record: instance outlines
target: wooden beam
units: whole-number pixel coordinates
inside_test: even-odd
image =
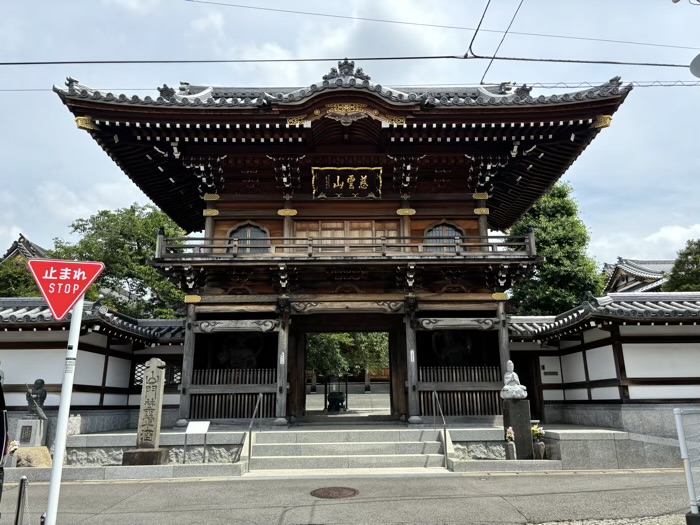
[[[503,388],[503,384],[500,382],[418,382],[418,390],[421,391],[465,391],[499,391]]]
[[[246,394],[269,393],[275,393],[277,390],[277,385],[273,384],[247,384],[245,385],[194,385],[189,388],[189,392],[192,394]]]
[[[279,321],[270,319],[268,320],[225,320],[197,321],[192,323],[192,330],[195,334],[200,333],[235,332],[269,332],[279,330]]]

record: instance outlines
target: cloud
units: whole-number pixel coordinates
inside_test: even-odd
[[[102,0],[102,3],[109,6],[112,5],[131,12],[142,15],[148,14],[160,6],[162,0]]]
[[[694,224],[689,226],[671,225],[662,226],[656,231],[641,237],[639,233],[625,232],[618,232],[600,235],[593,240],[590,245],[590,251],[598,262],[614,262],[618,256],[633,259],[675,259],[677,252],[685,246],[687,240],[700,238],[700,224]]]
[[[224,36],[225,17],[218,11],[210,11],[204,16],[195,19],[191,21],[190,26],[195,32],[203,33],[207,33],[209,37],[213,34],[220,38]]]

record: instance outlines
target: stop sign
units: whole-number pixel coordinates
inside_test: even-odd
[[[81,297],[104,270],[104,264],[100,262],[86,262],[55,260],[33,259],[28,261],[29,268],[53,315],[56,320],[61,320],[66,316]]]

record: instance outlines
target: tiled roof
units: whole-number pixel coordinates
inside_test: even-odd
[[[625,284],[629,292],[636,292],[656,290],[660,288],[663,283],[659,282],[662,278],[670,272],[675,261],[673,260],[639,260],[618,258],[618,261],[614,264],[606,263],[604,266],[604,272],[608,274],[605,291],[613,291],[616,287],[615,285],[621,276],[628,275],[641,281],[637,283]]]
[[[552,319],[547,317],[524,317],[514,316],[510,318],[511,328],[511,337],[520,337],[545,338],[580,329],[581,325],[595,319],[614,319],[623,321],[646,322],[656,322],[662,320],[666,322],[700,322],[700,292],[633,292],[631,293],[612,293],[600,298],[591,297],[581,305]]]
[[[0,265],[6,260],[17,255],[19,255],[26,259],[37,258],[47,258],[47,251],[43,248],[29,241],[21,232],[18,238],[10,247],[0,260]]]
[[[97,321],[119,331],[150,343],[178,341],[184,339],[184,320],[150,320],[136,319],[111,311],[92,302],[85,301],[83,316],[84,321]],[[54,319],[43,298],[0,298],[0,328],[21,324],[66,325],[70,319],[70,313],[64,320],[58,321]]]
[[[158,89],[160,96],[155,97],[147,96],[143,98],[100,91],[82,84],[70,77],[66,83],[67,89],[55,85],[53,90],[63,97],[91,100],[120,105],[159,106],[173,106],[196,109],[204,107],[229,108],[233,109],[279,105],[296,105],[321,93],[336,90],[350,90],[370,92],[394,105],[410,105],[421,104],[434,107],[473,106],[520,106],[553,105],[588,101],[595,99],[617,97],[631,90],[632,86],[623,86],[618,76],[598,87],[572,93],[532,97],[528,86],[521,86],[513,91],[509,84],[493,87],[476,86],[448,87],[434,86],[417,88],[388,87],[374,82],[359,68],[355,68],[353,61],[338,61],[338,68],[334,68],[319,81],[307,87],[268,88],[197,86],[182,82],[178,91],[166,85]]]

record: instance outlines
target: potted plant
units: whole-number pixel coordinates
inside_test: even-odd
[[[535,459],[542,460],[545,458],[545,444],[543,440],[545,435],[544,429],[536,424],[531,427],[533,442],[533,446]]]
[[[506,444],[505,442],[506,460],[513,460],[517,459],[516,447],[514,442],[515,436],[514,431],[512,427],[508,427],[505,432],[505,436]]]

